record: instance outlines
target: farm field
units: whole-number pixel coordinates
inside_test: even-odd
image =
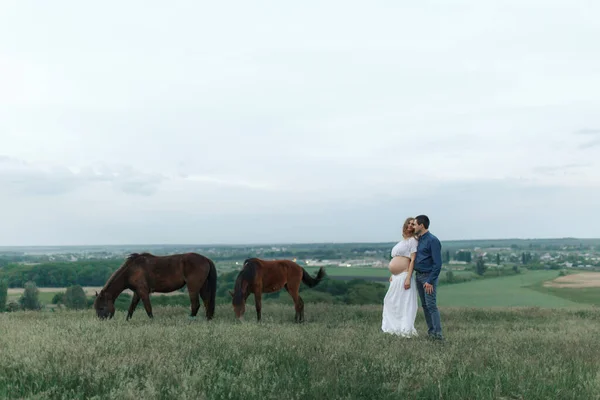
[[[575,296],[557,295],[565,288],[556,288],[554,294],[550,289],[542,290],[544,282],[554,280],[558,275],[557,271],[527,271],[529,272],[511,276],[485,279],[458,284],[439,286],[438,304],[443,306],[460,307],[547,307],[551,308],[570,307],[580,307],[584,304],[600,304],[600,290],[596,289],[596,296],[589,296],[586,301],[578,301],[579,297]]]

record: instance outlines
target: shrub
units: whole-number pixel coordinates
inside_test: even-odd
[[[12,301],[6,305],[6,311],[9,312],[13,312],[17,311],[21,309],[21,307],[18,302]]]
[[[74,285],[67,288],[65,293],[63,301],[66,307],[70,309],[87,309],[87,299],[85,293],[83,289],[80,285]]]
[[[22,308],[26,310],[41,310],[41,305],[39,301],[39,291],[36,285],[33,281],[30,281],[25,284],[25,289],[23,295],[19,301]]]
[[[476,264],[476,271],[478,275],[483,276],[487,268],[484,261],[483,257],[478,257]]]
[[[65,292],[59,292],[54,295],[51,302],[53,303],[51,304],[63,304],[64,300]]]

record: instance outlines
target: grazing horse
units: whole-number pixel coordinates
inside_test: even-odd
[[[325,275],[324,269],[320,268],[315,278],[311,277],[306,270],[291,260],[264,260],[256,258],[250,258],[245,261],[242,269],[238,275],[234,287],[234,291],[230,293],[236,318],[241,319],[245,311],[245,303],[250,294],[254,294],[257,321],[261,321],[261,299],[262,293],[273,293],[285,288],[294,301],[296,314],[295,322],[304,322],[304,303],[299,293],[301,281],[311,288],[317,285]]]
[[[206,312],[206,319],[211,320],[214,315],[217,284],[217,273],[213,261],[202,255],[195,253],[176,254],[167,256],[156,256],[149,253],[134,253],[129,255],[123,265],[112,274],[94,301],[94,306],[97,315],[100,319],[113,318],[115,311],[114,302],[122,291],[126,289],[131,289],[134,293],[127,315],[126,320],[130,319],[140,299],[143,303],[148,317],[153,318],[152,309],[150,301],[150,292],[167,293],[175,291],[186,285],[191,301],[191,317],[195,317],[200,307],[199,296],[202,297]]]

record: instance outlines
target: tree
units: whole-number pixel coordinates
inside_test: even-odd
[[[478,275],[483,276],[485,272],[486,268],[484,259],[482,258],[484,257],[479,256],[477,260],[476,267],[476,271]]]
[[[445,253],[444,252],[444,257],[443,262],[445,263],[449,263],[450,261],[450,253],[447,249]]]
[[[51,301],[52,303],[57,305],[60,304],[64,304],[64,300],[65,292],[59,292],[54,295]]]
[[[499,265],[500,265],[501,261],[500,255],[498,252],[496,255],[496,264]]]
[[[33,281],[28,281],[25,285],[25,289],[22,297],[20,298],[19,302],[22,308],[26,310],[38,310],[42,307],[39,301],[39,291],[36,285]]]
[[[471,263],[472,259],[472,255],[471,252],[467,252],[466,255],[466,261],[467,263]]]
[[[0,281],[0,312],[4,311],[5,310],[8,294],[8,285],[6,281]]]
[[[80,285],[74,285],[67,288],[67,289],[63,299],[65,306],[70,309],[87,309],[87,298],[83,289]]]

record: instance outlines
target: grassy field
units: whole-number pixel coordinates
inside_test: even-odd
[[[558,297],[566,300],[572,303],[589,304],[600,306],[600,288],[596,287],[578,288],[564,288],[546,287],[539,283],[532,286],[530,288],[544,294]]]
[[[372,278],[389,278],[390,274],[389,270],[386,268],[358,267],[325,267],[327,274],[332,277],[352,277],[365,279]],[[305,269],[313,276],[318,271],[319,267],[306,267]],[[464,273],[469,274],[472,272],[468,271],[457,270],[452,272],[456,274],[462,274]]]
[[[63,399],[83,398],[92,399],[392,399],[598,399],[600,395],[600,337],[597,333],[600,310],[540,309],[497,310],[441,308],[447,343],[433,343],[424,338],[425,324],[420,311],[416,323],[420,338],[404,339],[381,333],[381,306],[306,305],[306,323],[300,326],[293,324],[293,309],[287,305],[267,304],[263,311],[263,323],[257,324],[249,312],[244,323],[235,323],[230,306],[218,306],[215,320],[208,323],[201,319],[189,321],[184,308],[159,307],[152,322],[139,312],[129,323],[124,321],[125,314],[119,311],[112,321],[98,321],[91,312],[60,311],[53,313],[25,312],[0,314],[0,398]]]
[[[65,288],[63,289],[59,289],[56,291],[49,292],[45,291],[40,291],[38,295],[39,301],[43,304],[51,304],[52,299],[57,292],[64,291],[67,289]],[[12,294],[9,290],[8,298],[7,296],[8,301],[18,301],[22,295],[22,290],[20,293],[16,293],[12,292]]]
[[[440,286],[438,297],[438,304],[443,306],[464,307],[520,307],[524,306],[531,307],[580,307],[582,303],[574,301],[574,297],[556,295],[563,289],[556,289],[555,294],[548,290],[540,290],[543,282],[554,279],[558,277],[558,271],[528,271],[521,274],[505,277],[491,278],[458,284]],[[596,289],[595,296],[588,299],[588,304],[600,304],[600,290]]]
[[[597,333],[600,315],[600,288],[549,288],[542,283],[558,277],[558,271],[528,271],[518,275],[440,286],[438,296],[447,343],[432,343],[424,338],[426,326],[420,309],[416,323],[420,338],[404,339],[380,333],[381,305],[365,306],[306,304],[306,323],[300,326],[293,324],[293,306],[285,294],[283,304],[267,301],[263,303],[263,323],[256,324],[254,309],[248,306],[245,323],[236,323],[230,305],[218,306],[215,320],[208,323],[201,318],[190,322],[187,307],[155,307],[155,319],[150,321],[140,307],[130,322],[125,322],[125,312],[118,312],[112,321],[97,321],[92,311],[17,312],[0,314],[0,398],[65,399],[79,398],[94,399],[161,399],[166,398],[243,399],[394,399],[502,399],[600,399],[600,337]],[[54,293],[39,293],[49,301]]]

